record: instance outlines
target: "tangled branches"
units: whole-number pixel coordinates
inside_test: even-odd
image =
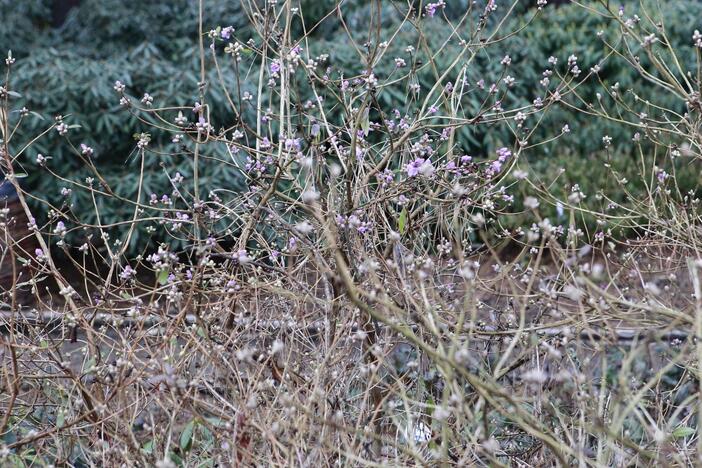
[[[30,112],[13,107],[18,97],[11,85],[13,58],[8,55],[5,85],[1,88],[2,168],[16,194],[4,212],[3,251],[12,274],[2,317],[1,456],[18,466],[30,463],[113,466],[328,465],[611,465],[697,463],[701,348],[696,338],[702,331],[698,199],[679,184],[680,157],[699,158],[699,83],[674,60],[662,27],[650,16],[608,10],[606,5],[582,4],[583,14],[600,14],[619,28],[616,41],[600,36],[607,58],[583,71],[585,57],[545,58],[541,81],[529,85],[530,96],[515,95],[511,56],[500,55],[500,45],[539,20],[545,0],[522,12],[518,3],[472,2],[458,13],[443,1],[423,4],[375,1],[360,7],[368,28],[359,32],[347,25],[345,2],[334,5],[318,24],[305,24],[305,12],[290,1],[240,2],[255,37],[241,37],[234,25],[209,28],[201,19],[208,2],[200,0],[199,52],[201,81],[191,104],[160,102],[147,92],[134,96],[120,80],[113,85],[123,109],[143,124],[131,154],[140,168],[137,184],[129,195],[110,186],[91,147],[72,140],[70,116],[59,116],[34,141],[16,142],[12,136]],[[632,127],[645,200],[629,197],[627,182],[612,168],[625,196],[600,192],[589,197],[564,171],[542,177],[530,165],[540,150],[571,136],[568,123],[551,132],[549,114],[567,109]],[[687,112],[664,108],[604,80],[602,70],[614,59],[628,60],[636,71],[687,106]],[[85,165],[82,179],[62,172],[45,154],[32,155],[33,169],[24,161],[36,140],[57,131]],[[358,54],[354,70],[335,66],[333,53],[318,49],[310,33],[327,21],[347,32],[347,48]],[[30,169],[56,179],[66,202],[57,207],[19,184]],[[221,166],[236,172],[247,189],[212,185],[205,175]],[[220,86],[232,113],[219,122],[211,115],[207,89]],[[172,185],[171,193],[151,193],[143,174],[163,170]],[[125,208],[122,222],[102,222],[101,207],[110,200]],[[583,82],[601,81],[605,95],[594,98],[580,93]],[[482,55],[500,67],[490,80],[476,64]],[[237,87],[205,80],[213,68],[219,77],[235,75]],[[92,208],[71,203],[77,191],[89,194]],[[523,15],[521,29],[505,30],[507,17]],[[174,160],[191,162],[191,173],[172,172]],[[132,242],[139,228],[153,235],[149,242]],[[609,157],[617,146],[603,134],[602,149]],[[485,152],[470,142],[474,135],[485,135]],[[566,183],[567,197],[553,189]]]

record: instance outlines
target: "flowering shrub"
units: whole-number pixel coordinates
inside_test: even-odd
[[[14,88],[21,91],[21,105],[47,119],[64,114],[73,139],[92,147],[95,162],[114,191],[130,199],[136,195],[138,160],[128,157],[132,142],[123,135],[141,132],[139,121],[120,111],[112,89],[115,79],[125,82],[135,96],[148,96],[181,104],[195,101],[198,78],[197,29],[197,2],[149,2],[105,0],[83,0],[59,29],[51,28],[50,0],[28,0],[20,6],[6,1],[7,24],[17,25],[10,34],[0,33],[0,50],[11,49],[18,60],[13,71]],[[543,81],[542,71],[548,57],[578,56],[585,71],[603,61],[607,48],[591,38],[597,31],[617,28],[597,15],[582,16],[579,5],[554,6],[548,2],[538,21],[529,21],[535,2],[518,2],[503,24],[503,29],[521,31],[491,44],[492,55],[475,55],[468,71],[488,84],[500,80],[504,71],[503,58],[509,58],[509,97],[516,107],[528,105],[534,100],[532,83]],[[618,122],[590,118],[570,106],[560,106],[543,115],[543,122],[534,130],[533,139],[546,143],[528,154],[532,170],[541,177],[568,166],[567,178],[590,192],[603,188],[620,202],[618,185],[599,164],[587,164],[592,159],[605,160],[631,181],[632,194],[639,197],[645,190],[629,163],[636,155],[627,144],[627,128]],[[311,56],[328,54],[335,68],[347,75],[358,72],[357,50],[335,46],[347,42],[347,28],[360,45],[366,40],[361,36],[371,7],[362,2],[346,2],[343,23],[325,17],[334,8],[333,0],[301,2],[307,23],[317,25],[307,33]],[[380,75],[408,65],[403,49],[417,41],[416,31],[397,14],[390,3],[381,5],[381,35],[398,35],[387,45],[395,60],[380,60],[374,67]],[[462,151],[469,154],[487,153],[512,138],[508,127],[458,126],[455,130]],[[693,29],[700,2],[682,1],[666,6],[666,18],[680,26],[667,32],[676,50],[691,51],[688,29]],[[423,26],[428,47],[415,49],[415,60],[426,62],[426,50],[442,48],[443,52],[432,57],[437,69],[446,68],[461,46],[458,42],[445,40],[444,21],[427,21]],[[90,175],[69,145],[62,144],[62,137],[57,131],[34,142],[33,147],[81,179]],[[206,24],[222,23],[236,26],[240,36],[250,36],[248,23],[241,10],[224,0],[208,0],[202,16]],[[650,98],[644,79],[630,72],[627,61],[611,55],[598,76],[609,86],[617,82],[624,87],[636,86],[645,98]],[[188,176],[188,161],[147,156],[144,184],[153,192],[170,191],[170,182],[159,166],[163,163]],[[243,179],[231,167],[207,163],[207,158],[200,166],[200,177],[213,187],[232,183],[237,190],[243,189]],[[22,185],[55,205],[63,202],[66,196],[54,188],[54,178],[42,177],[38,171],[29,171]],[[231,113],[221,86],[208,86],[205,91],[213,119],[228,126]],[[147,231],[140,224],[131,237],[130,253],[136,255],[148,238],[156,246],[163,241],[180,249],[179,240]],[[242,94],[255,95],[256,87],[248,80],[236,80],[234,74],[217,74],[215,67],[206,67],[207,82],[223,80],[228,90],[242,86]],[[129,214],[118,200],[105,200],[101,208],[101,222],[117,224]],[[45,127],[46,121],[31,113],[16,133],[16,141],[29,141]],[[169,133],[151,127],[152,146],[169,153],[179,150]],[[436,9],[437,15],[459,22],[469,2],[456,0]],[[379,105],[393,110],[404,100],[402,91],[388,90],[377,97]],[[594,151],[590,142],[601,139],[604,133],[614,138],[614,152]],[[431,66],[415,69],[416,82],[430,88],[434,78]],[[586,80],[579,85],[579,95],[593,99],[600,86],[597,80]],[[68,199],[78,207],[92,206],[87,191],[73,191]],[[464,97],[463,107],[477,113],[484,98],[476,93]],[[548,142],[553,129],[566,125],[576,133]],[[679,180],[685,191],[694,187],[695,171],[686,171]],[[656,104],[669,108],[680,104],[658,93]],[[301,87],[301,102],[314,98],[308,87]],[[95,224],[94,212],[86,208],[80,217]],[[293,34],[305,34],[301,25],[297,22],[290,23]],[[26,164],[34,163],[34,151],[19,159]],[[557,212],[542,204],[543,213],[553,218]],[[41,215],[40,203],[30,199],[30,205]],[[566,197],[568,188],[558,187],[560,196]],[[568,28],[552,28],[551,24],[568,24]],[[594,219],[586,218],[590,228],[594,228]],[[485,19],[489,23],[499,17],[493,15]],[[681,61],[694,55],[684,52]]]
[[[607,24],[607,33],[590,38],[606,51],[597,63],[575,51],[530,63],[539,76],[529,84],[512,71],[516,60],[499,48],[505,40],[527,34],[550,6],[539,0],[523,11],[524,25],[510,19],[519,3],[471,2],[457,15],[448,1],[408,4],[375,2],[347,7],[366,16],[363,30],[348,27],[342,1],[308,24],[305,8],[289,1],[240,2],[246,26],[205,21],[207,1],[197,1],[196,61],[192,103],[170,102],[168,94],[134,86],[125,76],[111,83],[114,101],[138,123],[128,155],[135,169],[128,191],[116,190],[91,141],[76,140],[69,117],[58,117],[27,142],[16,136],[29,117],[13,84],[15,57],[6,56],[7,77],[0,89],[3,169],[39,247],[29,252],[7,234],[18,218],[4,212],[3,250],[13,261],[12,283],[2,297],[10,307],[3,320],[2,457],[19,466],[36,459],[46,463],[164,466],[387,464],[440,464],[617,465],[691,462],[697,458],[698,370],[702,355],[695,335],[702,332],[698,247],[698,198],[677,184],[677,172],[698,162],[699,79],[679,61],[659,18],[665,12],[612,10],[606,2],[573,6]],[[538,173],[529,162],[542,149],[578,136],[572,123],[552,120],[564,108],[632,130],[625,143],[605,132],[591,146],[608,155],[623,145],[633,146],[631,168],[643,190],[634,198],[624,175],[606,161],[601,168],[625,196],[616,196],[568,173]],[[629,90],[601,79],[610,57],[620,57],[675,106],[657,106],[633,85]],[[345,54],[354,55],[352,66],[334,64],[334,56],[313,42],[312,30],[332,23],[345,34]],[[45,194],[23,191],[19,181],[29,173],[27,157],[44,176],[59,183],[60,203],[49,203]],[[79,178],[37,145],[47,136],[59,137],[82,167]],[[167,189],[156,190],[146,182],[156,168],[167,181]],[[169,241],[156,245],[134,238],[141,231]],[[497,73],[479,75],[478,59],[493,63]],[[104,219],[102,209],[119,205],[121,216]],[[209,178],[207,170],[232,174],[231,180]],[[580,92],[593,81],[600,91],[595,97]],[[21,304],[21,291],[32,293],[34,305]],[[691,44],[698,49],[699,33],[690,30]],[[476,135],[487,136],[479,147],[469,143]]]

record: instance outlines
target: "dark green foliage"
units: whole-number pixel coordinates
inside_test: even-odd
[[[482,79],[488,86],[508,74],[517,80],[503,101],[503,108],[510,109],[530,105],[535,98],[545,96],[539,82],[551,56],[558,58],[557,72],[566,74],[566,62],[571,54],[577,55],[583,79],[591,67],[600,64],[601,71],[577,87],[577,99],[572,94],[563,100],[569,104],[551,107],[529,142],[536,143],[556,137],[567,123],[572,132],[552,142],[524,152],[538,178],[548,183],[556,178],[561,167],[568,170],[555,187],[557,195],[566,196],[572,184],[578,183],[593,203],[595,192],[602,190],[610,199],[621,201],[627,197],[611,170],[633,182],[628,187],[634,196],[641,196],[644,189],[638,176],[640,156],[631,136],[638,130],[631,126],[591,116],[573,108],[584,110],[589,103],[597,103],[597,94],[605,95],[604,106],[615,117],[617,110],[612,100],[606,97],[608,88],[617,82],[625,100],[638,112],[645,112],[651,117],[660,117],[661,112],[654,107],[635,103],[632,92],[662,108],[684,113],[684,101],[672,93],[666,93],[640,76],[628,62],[611,52],[605,41],[622,53],[624,47],[620,40],[620,26],[615,20],[594,14],[584,15],[581,6],[567,5],[546,8],[535,17],[536,9],[519,6],[517,13],[503,24],[497,42],[479,53],[468,65],[467,77],[469,86]],[[648,2],[648,13],[674,26],[665,31],[684,70],[696,70],[696,57],[690,39],[697,18],[702,14],[702,3],[693,1],[661,3],[659,10],[653,2]],[[410,59],[404,49],[408,45],[415,46],[414,63],[421,62],[415,77],[425,90],[434,85],[437,75],[432,68],[420,35],[412,24],[405,24],[383,61],[374,71],[381,78],[399,76],[390,57]],[[459,128],[457,142],[459,149],[476,157],[490,157],[496,146],[514,143],[516,136],[505,126],[478,125]],[[320,51],[331,51],[330,63],[345,70],[347,76],[357,75],[365,68],[367,55],[351,47],[333,47],[348,40],[348,32],[340,30],[325,42],[316,42]],[[429,50],[435,51],[448,40],[451,30],[440,20],[425,19],[422,23],[423,33]],[[384,88],[377,98],[385,111],[396,107],[411,114],[414,108],[406,106],[406,81],[395,87]],[[444,51],[434,56],[435,68],[441,73],[448,69],[461,46],[455,38],[448,42]],[[393,34],[401,18],[390,3],[384,3],[383,17],[396,19],[391,24],[383,25],[382,39],[386,39]],[[348,25],[369,19],[372,5],[348,11],[346,18]],[[689,174],[690,168],[677,168],[682,191],[696,188],[697,180]],[[465,109],[478,110],[488,93],[475,92],[462,103]],[[465,8],[446,8],[445,13],[456,23],[465,12]],[[628,16],[636,12],[645,17],[638,2],[624,2]],[[629,44],[640,55],[642,65],[650,69],[649,62],[640,44]],[[609,153],[603,149],[602,139],[606,134],[613,138]],[[670,52],[661,44],[656,44],[654,52],[668,58]],[[512,64],[507,70],[499,63],[506,54],[512,58]],[[365,39],[360,33],[368,28],[350,28],[351,32],[359,31],[356,40],[360,45]],[[464,61],[460,61],[448,77],[453,81]],[[645,158],[652,158],[651,147],[642,143]],[[486,38],[492,29],[489,24],[481,38]],[[462,38],[470,37],[467,28],[462,28]],[[628,114],[627,120],[637,122],[637,115]],[[532,117],[525,126],[535,125],[537,119]],[[599,2],[591,2],[590,6],[603,9]],[[482,11],[478,9],[472,14],[478,16]],[[517,30],[519,34],[507,37]]]
[[[14,56],[19,57],[27,54],[34,47],[51,41],[50,23],[51,19],[51,2],[47,0],[26,0],[22,1],[8,0],[0,0],[0,18],[2,18],[2,27],[0,27],[0,44],[3,48],[3,56],[11,48]]]
[[[84,0],[59,29],[51,28],[50,0],[0,1],[5,27],[0,27],[0,49],[11,49],[17,58],[11,88],[23,94],[24,105],[43,114],[45,121],[31,115],[16,139],[17,148],[46,127],[55,115],[68,115],[67,123],[81,125],[68,135],[75,146],[83,142],[95,148],[95,162],[117,194],[132,198],[136,196],[139,162],[133,153],[135,143],[131,134],[150,131],[154,150],[171,152],[176,150],[169,137],[138,121],[121,108],[112,84],[119,79],[127,85],[127,92],[138,99],[146,91],[154,97],[154,105],[190,105],[198,99],[198,1]],[[583,74],[605,57],[606,47],[594,37],[602,29],[606,39],[615,37],[617,23],[594,15],[584,15],[578,6],[548,7],[520,33],[487,48],[468,63],[467,79],[472,85],[481,78],[489,85],[506,73],[516,77],[516,83],[502,103],[506,110],[530,103],[542,90],[537,86],[550,55],[558,58],[561,73],[570,54],[577,54]],[[631,144],[632,127],[586,116],[564,106],[552,109],[532,138],[533,143],[554,137],[566,123],[573,132],[553,142],[526,152],[531,167],[542,180],[552,180],[561,166],[569,170],[557,185],[564,190],[577,181],[588,195],[602,188],[614,200],[625,196],[602,164],[606,161],[624,175],[636,170],[636,146]],[[389,39],[402,20],[403,5],[380,1],[382,19],[379,37],[367,31],[377,20],[376,2],[345,1],[341,8],[344,20],[360,50],[350,46],[348,33],[341,27],[334,0],[300,2],[305,21],[304,28],[299,18],[293,25],[299,36],[313,28],[312,54],[329,53],[334,78],[359,75],[367,66],[369,53],[377,42]],[[422,62],[414,78],[426,89],[434,85],[437,71],[446,70],[460,48],[454,37],[431,63],[425,48],[435,50],[444,43],[452,31],[438,18],[421,20],[426,46],[412,23],[406,23],[374,72],[381,79],[398,76],[393,60],[394,56]],[[38,151],[53,158],[50,165],[77,182],[89,175],[74,151],[53,131],[23,155],[27,173],[26,188],[60,207],[62,200],[55,179],[44,175],[32,164]],[[618,82],[623,90],[632,89],[663,107],[681,111],[681,100],[651,87],[623,60],[613,56],[602,65],[601,84],[592,79],[577,89],[580,96],[590,103],[604,87]],[[660,13],[673,28],[666,31],[685,68],[695,67],[695,56],[690,47],[690,34],[702,12],[702,3],[693,1],[665,2]],[[512,144],[516,138],[504,127],[482,126],[464,126],[458,130],[457,150],[487,158],[497,145]],[[191,175],[191,158],[188,154],[163,158],[148,156],[143,195],[171,193],[166,171]],[[236,26],[238,39],[247,39],[247,20],[237,1],[207,0],[204,4],[204,29],[230,25]],[[241,188],[241,179],[230,166],[204,159],[201,168],[203,197],[211,188]],[[213,67],[209,62],[207,97],[216,130],[231,123],[232,116]],[[386,113],[395,107],[410,115],[417,106],[408,101],[405,81],[380,91],[377,102]],[[116,201],[100,200],[102,223],[121,221],[131,216],[130,207]],[[520,5],[515,15],[502,26],[501,37],[528,24],[536,10]],[[89,193],[74,191],[72,201],[85,222],[95,219]],[[223,60],[225,88],[234,93],[238,85],[230,60]],[[466,11],[468,1],[451,2],[444,12],[456,23]],[[477,91],[461,105],[467,109],[479,109],[485,96]],[[602,150],[601,139],[608,134],[615,141],[609,155]],[[301,82],[301,101],[313,97],[306,84]],[[242,91],[256,92],[252,79],[241,83]],[[500,61],[504,55],[512,56],[512,65],[506,72]],[[452,81],[465,61],[460,61],[448,75]],[[403,49],[410,44],[417,50],[411,59]],[[696,186],[696,177],[683,177],[691,186]],[[583,104],[569,98],[569,102],[583,109]],[[468,38],[469,32],[463,27],[461,35]],[[482,11],[477,8],[471,14],[477,17]],[[331,120],[341,121],[338,112]],[[626,7],[637,8],[635,1]]]
[[[17,148],[47,127],[54,115],[67,115],[66,123],[81,125],[68,134],[74,146],[84,143],[95,148],[95,163],[116,193],[135,200],[138,183],[139,161],[133,154],[135,142],[130,135],[147,130],[152,136],[152,147],[160,152],[176,150],[168,135],[163,135],[132,117],[119,106],[119,97],[112,87],[117,79],[127,84],[127,93],[138,100],[146,91],[153,96],[155,105],[191,105],[198,100],[198,3],[189,1],[149,2],[113,0],[84,0],[80,7],[72,11],[64,25],[56,31],[50,27],[48,2],[33,1],[2,5],[22,27],[17,29],[19,34],[9,35],[4,27],[0,33],[0,49],[11,49],[18,59],[13,74],[12,88],[22,93],[24,105],[43,114],[45,120],[30,116],[21,128],[15,144]],[[27,167],[26,188],[58,206],[62,204],[56,180],[32,166],[37,153],[52,156],[50,166],[74,181],[82,181],[89,173],[70,146],[54,131],[36,142],[22,161]],[[179,170],[186,177],[192,173],[190,156],[164,158],[148,157],[144,182],[144,195],[170,193],[171,189],[164,169],[172,174]],[[233,2],[208,0],[204,17],[206,26],[224,25],[245,26],[242,16]],[[212,66],[208,68],[207,102],[212,106],[213,123],[217,126],[227,125],[232,117]],[[204,188],[221,187],[234,188],[242,182],[230,167],[205,162],[200,169]],[[114,200],[99,200],[103,224],[131,218],[131,207]],[[72,202],[80,208],[75,210],[84,221],[95,221],[95,216],[89,193],[74,190]],[[223,79],[230,92],[236,89],[234,72],[225,68]],[[136,235],[131,244],[137,245],[140,238]]]
[[[611,115],[618,117],[618,112],[607,92],[610,87],[618,83],[621,95],[634,112],[644,112],[654,119],[661,118],[660,108],[682,113],[686,110],[683,99],[650,83],[634,70],[633,66],[617,55],[606,56],[610,50],[604,41],[620,52],[625,51],[620,39],[620,25],[615,21],[594,15],[584,15],[580,7],[571,5],[546,9],[543,15],[516,37],[507,42],[514,65],[509,72],[519,80],[514,95],[528,98],[530,89],[540,79],[548,57],[553,56],[559,59],[559,70],[563,73],[568,55],[576,54],[584,76],[595,64],[602,64],[597,79],[591,79],[576,89],[581,100],[568,99],[568,102],[582,110],[586,109],[585,102],[598,106],[597,93],[605,96],[601,103]],[[543,181],[553,180],[561,167],[568,170],[555,188],[562,187],[565,197],[571,185],[577,183],[591,197],[586,203],[594,203],[594,193],[601,191],[611,200],[622,201],[628,197],[611,170],[632,182],[626,185],[632,197],[639,198],[644,196],[639,149],[632,141],[633,134],[640,130],[628,125],[578,112],[565,106],[550,109],[533,141],[545,140],[557,133],[563,124],[568,124],[573,132],[551,144],[539,147],[528,155],[532,167]],[[671,47],[685,71],[696,69],[696,57],[690,38],[698,17],[702,14],[702,3],[693,1],[647,3],[647,12],[654,18],[662,18],[669,27],[666,31]],[[677,168],[678,182],[682,191],[696,189],[698,184],[693,167],[684,163]],[[649,71],[653,70],[642,46],[629,38],[629,46],[640,56],[642,66]],[[642,153],[649,167],[654,163],[653,146],[643,141]],[[643,18],[647,17],[637,2],[625,2],[627,16],[637,13]],[[667,58],[671,64],[670,49],[659,43],[653,47],[654,53]],[[603,149],[602,138],[605,134],[612,137],[613,144],[608,152]],[[637,123],[638,117],[632,114],[625,114],[625,120]],[[664,164],[660,151],[655,156],[657,164]],[[647,31],[661,34],[642,21]],[[658,107],[646,106],[642,101],[648,101]],[[642,99],[638,103],[634,98],[634,93]],[[601,10],[600,3],[590,3]],[[601,40],[596,37],[599,32],[602,36]],[[607,162],[612,170],[604,167]],[[673,168],[665,167],[671,173]]]

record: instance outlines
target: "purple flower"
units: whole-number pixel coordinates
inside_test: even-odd
[[[66,229],[65,225],[62,221],[58,221],[54,230],[54,233],[58,235],[63,237],[66,233]]]
[[[406,171],[408,176],[410,177],[414,177],[418,175],[419,173],[419,169],[424,162],[425,160],[422,158],[418,158],[408,164],[407,167]]]
[[[226,26],[228,27],[223,28],[220,33],[220,37],[227,40],[230,39],[235,29],[231,26]]]
[[[386,169],[381,173],[377,174],[376,177],[383,187],[385,187],[389,184],[393,182],[394,178],[394,175],[392,171],[388,169]]]
[[[370,222],[366,221],[360,224],[357,228],[357,232],[361,234],[365,234],[366,233],[371,229],[372,225]]]
[[[432,175],[434,171],[434,167],[432,165],[430,160],[422,158],[417,158],[408,164],[406,170],[408,177],[414,177],[420,174],[426,177],[428,177]]]
[[[89,157],[93,155],[94,151],[95,150],[91,147],[83,143],[80,144],[81,152],[82,154]]]
[[[278,60],[273,60],[270,65],[270,70],[271,74],[276,75],[280,72],[281,68],[281,66]]]
[[[235,255],[235,257],[239,262],[240,264],[244,264],[248,263],[252,261],[252,258],[250,257],[245,249],[239,249]]]
[[[131,266],[127,265],[120,274],[120,278],[124,280],[128,280],[132,278],[136,275],[136,270],[134,270]]]
[[[357,159],[360,161],[362,161],[365,155],[366,151],[366,150],[361,147],[357,145],[355,149]]]
[[[443,0],[439,0],[438,2],[432,3],[427,4],[425,8],[426,14],[430,17],[431,17],[435,16],[436,12],[439,7],[444,9],[445,5],[445,1]]]
[[[505,162],[512,154],[512,153],[508,148],[504,147],[501,148],[497,150],[498,160],[501,162]]]
[[[285,141],[285,146],[286,150],[291,151],[300,151],[301,147],[300,140],[299,138],[286,138]]]

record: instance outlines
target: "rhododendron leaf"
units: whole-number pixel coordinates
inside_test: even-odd
[[[683,438],[692,435],[696,432],[695,429],[694,429],[690,427],[683,426],[676,428],[672,433],[673,437],[676,438]]]
[[[363,130],[364,135],[367,136],[369,133],[370,124],[369,115],[369,109],[365,108],[363,112],[363,116],[361,122],[361,126]]]
[[[404,207],[400,214],[398,221],[398,229],[400,233],[400,234],[404,234],[405,230],[406,230],[407,218],[407,209],[405,208]]]
[[[196,422],[195,420],[191,420],[185,427],[181,435],[180,440],[180,445],[181,449],[185,452],[189,451],[192,446],[193,433],[195,428]]]
[[[159,283],[159,284],[164,285],[167,283],[169,274],[168,270],[164,269],[159,271],[157,279]]]

